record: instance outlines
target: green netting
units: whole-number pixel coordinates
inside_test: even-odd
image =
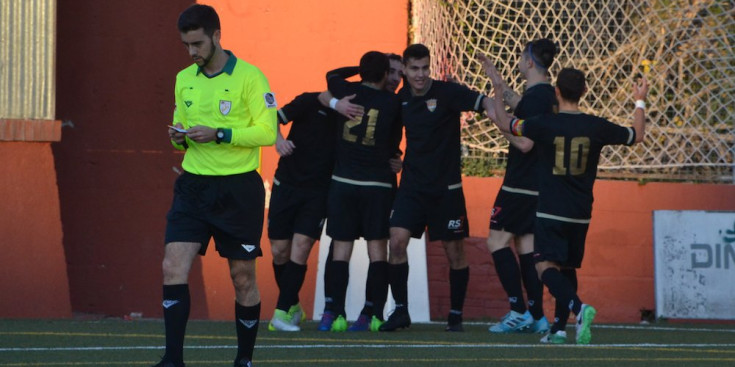
[[[550,71],[553,76],[563,67],[575,67],[587,73],[589,90],[580,106],[582,110],[621,124],[630,124],[633,108],[630,90],[635,74],[646,73],[651,85],[647,111],[649,121],[646,142],[633,147],[609,147],[604,150],[600,165],[600,175],[605,177],[656,180],[693,180],[705,182],[731,182],[733,178],[735,95],[735,1],[660,0],[638,1],[612,0],[587,1],[469,0],[459,1],[413,0],[411,9],[413,42],[425,43],[432,51],[432,71],[437,79],[450,77],[487,93],[489,84],[476,57],[483,52],[495,58],[497,67],[518,93],[524,87],[517,71],[519,51],[527,41],[548,36],[558,43],[561,51]],[[466,115],[462,133],[465,173],[472,175],[502,174],[508,143],[483,116]]]

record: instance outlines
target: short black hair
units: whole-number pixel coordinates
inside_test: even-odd
[[[394,61],[402,62],[402,58],[400,55],[393,53],[388,53],[386,54],[389,60],[396,60]]]
[[[429,48],[422,44],[412,44],[405,49],[403,53],[403,59],[404,63],[408,63],[410,59],[414,59],[418,60],[426,57],[430,57],[430,53]]]
[[[571,102],[578,103],[586,88],[585,74],[579,70],[571,68],[563,68],[557,76],[557,81],[556,85],[564,99]]]
[[[528,54],[536,65],[543,69],[547,69],[551,66],[558,51],[555,43],[549,39],[545,38],[528,42],[523,51]]]
[[[220,20],[217,13],[213,7],[207,5],[195,4],[186,9],[180,14],[177,25],[180,32],[183,33],[199,29],[203,29],[203,32],[211,38],[216,30],[220,30]]]
[[[385,77],[389,70],[389,57],[384,53],[376,51],[370,51],[361,56],[359,67],[359,74],[363,82],[377,83],[382,81]]]

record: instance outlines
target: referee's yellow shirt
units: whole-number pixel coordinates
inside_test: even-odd
[[[260,147],[274,144],[276,139],[277,113],[277,103],[266,78],[258,68],[238,58],[229,51],[225,51],[229,56],[227,63],[220,73],[208,76],[195,64],[179,72],[176,79],[175,94],[176,107],[174,112],[173,123],[181,123],[186,129],[198,125],[225,129],[225,138],[219,145],[214,141],[206,143],[198,143],[187,139],[187,147],[182,164],[184,170],[194,174],[224,176],[252,171],[258,168],[260,161]],[[175,148],[184,149],[184,147],[174,143]]]

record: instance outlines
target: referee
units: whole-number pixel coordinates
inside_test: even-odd
[[[258,68],[239,59],[220,45],[221,34],[219,17],[211,6],[193,5],[180,14],[178,25],[182,41],[195,64],[179,72],[176,79],[173,126],[168,132],[174,147],[185,151],[182,166],[185,172],[176,180],[172,205],[167,217],[163,266],[163,304],[166,335],[166,353],[157,367],[183,367],[183,341],[190,308],[188,277],[191,266],[197,254],[204,255],[212,236],[220,256],[227,258],[236,298],[235,315],[238,345],[234,366],[250,366],[259,323],[260,309],[260,296],[256,281],[256,258],[262,255],[260,241],[264,217],[264,189],[262,179],[256,171],[260,158],[260,147],[274,144],[276,137],[276,102],[265,77]]]

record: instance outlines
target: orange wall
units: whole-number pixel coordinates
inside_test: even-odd
[[[641,186],[636,182],[598,180],[594,190],[595,200],[591,222],[587,237],[585,259],[579,272],[580,298],[598,308],[598,318],[600,322],[635,322],[640,320],[640,309],[655,309],[652,216],[653,210],[735,210],[735,185],[692,184],[674,183],[649,183]],[[465,311],[466,317],[500,317],[508,311],[507,299],[495,272],[492,258],[485,245],[485,240],[488,234],[489,211],[502,182],[502,178],[464,178],[464,184],[471,234],[466,247],[467,256],[471,261],[471,275]],[[440,243],[430,243],[428,248],[431,303],[432,318],[445,318],[449,307],[449,298],[447,277],[448,268]],[[546,294],[545,307],[547,317],[553,317],[553,300]]]
[[[72,314],[64,250],[62,244],[62,233],[56,174],[50,142],[0,141],[0,233],[2,237],[0,244],[0,318],[68,318]]]
[[[65,128],[63,141],[53,144],[53,161],[46,145],[0,145],[0,157],[18,162],[19,148],[34,157],[33,165],[56,164],[60,203],[54,203],[52,193],[44,204],[51,222],[39,229],[30,218],[21,223],[0,221],[0,234],[13,233],[23,226],[53,242],[63,238],[52,213],[60,211],[68,272],[68,290],[61,285],[51,291],[67,292],[73,311],[118,316],[141,311],[145,317],[160,317],[161,273],[165,219],[182,154],[173,151],[164,132],[173,108],[173,85],[176,72],[190,63],[175,27],[176,17],[192,0],[165,1],[131,0],[126,1],[58,0],[57,119],[73,121],[74,127]],[[303,91],[317,91],[325,88],[324,74],[332,68],[355,64],[368,49],[401,53],[407,42],[408,0],[235,1],[211,0],[222,17],[223,46],[264,70],[281,106]],[[653,308],[653,275],[651,211],[657,209],[735,210],[734,185],[649,184],[642,186],[632,182],[600,181],[596,187],[597,200],[588,238],[588,255],[580,273],[581,297],[599,307],[601,321],[637,321],[639,308]],[[466,311],[468,317],[500,316],[508,309],[483,240],[487,235],[489,211],[500,184],[500,178],[466,178],[465,183],[471,229],[467,252],[473,262]],[[213,251],[195,263],[190,277],[193,319],[232,319],[234,297],[225,262]],[[2,166],[2,198],[17,203],[14,207],[22,218],[24,207],[38,204],[34,198],[49,191],[50,176],[42,183],[28,175],[17,175],[32,166]],[[446,261],[440,247],[428,245],[432,317],[445,317],[448,305]],[[265,229],[262,243],[265,255],[258,263],[258,276],[263,298],[263,318],[269,318],[277,298]],[[316,255],[311,256],[301,303],[311,312],[316,272]],[[263,178],[270,184],[278,157],[272,147],[263,149]],[[39,293],[28,294],[29,282],[11,292],[33,301]],[[17,234],[2,245],[19,250],[25,237]],[[3,262],[25,262],[27,254],[4,254]],[[70,313],[68,306],[57,306],[61,317]],[[3,206],[3,218],[15,215]],[[0,268],[3,279],[8,279],[6,269]],[[1,303],[16,298],[0,297]],[[54,267],[54,275],[65,272]]]

